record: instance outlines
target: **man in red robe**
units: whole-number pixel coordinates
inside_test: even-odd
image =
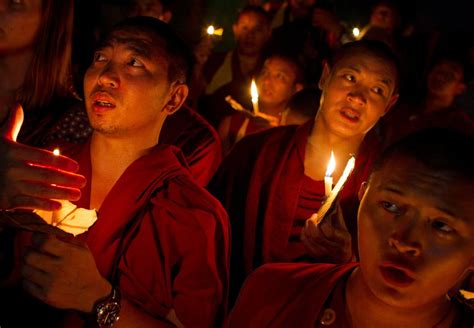
[[[264,265],[248,278],[230,316],[228,327],[468,327],[472,327],[474,320],[473,306],[466,291],[469,276],[474,269],[474,205],[471,200],[474,187],[474,175],[470,164],[474,159],[473,153],[465,150],[474,148],[474,139],[448,129],[430,129],[410,136],[388,149],[375,166],[368,182],[361,187],[359,194],[361,201],[358,218],[360,263],[351,263],[342,265],[293,263]]]
[[[81,207],[98,209],[98,220],[87,232],[71,240],[51,234],[33,233],[31,244],[19,267],[24,289],[43,303],[65,311],[66,326],[71,327],[81,323],[81,317],[102,327],[112,327],[120,317],[119,325],[152,327],[179,326],[208,327],[220,324],[225,314],[228,285],[229,231],[227,216],[219,202],[195,183],[179,150],[173,146],[157,145],[164,120],[181,106],[189,92],[186,83],[188,59],[185,44],[180,41],[170,27],[153,18],[136,17],[123,22],[115,27],[97,51],[84,79],[85,100],[89,118],[94,131],[88,143],[62,150],[79,163],[81,173],[88,181],[77,204]],[[42,315],[34,318],[41,326]]]
[[[316,212],[325,198],[324,187],[324,178],[331,151],[335,154],[337,166],[333,177],[336,182],[341,175],[346,163],[352,154],[356,154],[356,167],[340,196],[346,225],[355,242],[357,198],[357,191],[361,182],[367,177],[374,155],[377,150],[373,138],[366,138],[366,134],[397,100],[398,69],[396,58],[385,45],[371,40],[344,45],[334,57],[330,66],[325,66],[319,85],[322,92],[320,107],[315,120],[298,127],[291,126],[272,129],[246,137],[234,147],[211,182],[210,190],[223,204],[230,216],[232,228],[231,295],[235,297],[245,277],[257,267],[263,263],[300,261],[307,258],[309,253],[301,241],[300,235],[307,219]],[[345,226],[323,227],[324,235],[329,236],[330,241],[325,249],[320,250],[321,239],[312,244],[315,227],[309,223],[306,235],[311,252],[321,261],[344,262],[352,257],[350,236]]]

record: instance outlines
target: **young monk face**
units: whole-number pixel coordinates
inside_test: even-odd
[[[319,85],[322,92],[320,108],[318,112],[318,119],[322,120],[324,125],[331,133],[344,138],[363,137],[390,108],[396,101],[398,97],[394,92],[397,74],[394,65],[363,50],[359,49],[352,54],[345,56],[335,63],[334,67],[330,69],[326,66],[322,74]]]
[[[271,106],[285,106],[293,94],[301,88],[301,85],[296,83],[297,73],[295,65],[283,58],[275,57],[271,57],[265,61],[264,65],[256,81],[259,91],[259,102],[267,104]]]
[[[91,125],[97,131],[107,134],[117,136],[149,132],[157,135],[166,116],[167,105],[172,97],[176,83],[168,80],[168,62],[160,45],[160,41],[145,33],[126,30],[120,30],[113,33],[101,48],[96,51],[93,62],[86,73],[84,81],[85,100]]]
[[[374,172],[367,187],[361,189],[361,203],[359,211],[359,238],[360,268],[367,288],[377,299],[392,306],[415,309],[446,301],[445,294],[459,282],[466,271],[474,269],[474,205],[472,198],[474,187],[473,182],[455,178],[447,173],[432,171],[413,159],[401,156],[393,156],[379,171]]]

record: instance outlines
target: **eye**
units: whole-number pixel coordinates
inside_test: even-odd
[[[374,87],[373,89],[372,87],[372,91],[376,93],[376,94],[383,95],[385,94],[385,92],[383,88],[378,87]]]
[[[454,232],[454,229],[447,224],[441,220],[437,219],[433,219],[431,222],[431,226],[436,230],[442,233],[447,234]]]
[[[130,66],[137,67],[142,67],[144,66],[142,62],[135,58],[131,58],[133,59],[130,59],[128,63]]]
[[[103,62],[107,61],[107,59],[102,53],[98,52],[97,51],[94,55],[94,62]]]
[[[391,202],[386,201],[382,201],[380,204],[384,210],[390,213],[398,215],[401,213],[401,208],[397,205]]]
[[[343,77],[345,80],[353,82],[354,80],[355,82],[355,77],[351,74],[344,74]]]

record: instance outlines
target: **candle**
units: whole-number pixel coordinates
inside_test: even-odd
[[[223,28],[216,28],[212,25],[209,25],[206,30],[206,33],[210,36],[222,36],[223,34]]]
[[[60,154],[60,150],[57,148],[56,147],[53,151],[53,153],[55,156],[59,156]]]
[[[338,194],[344,185],[349,176],[353,170],[355,165],[355,158],[352,156],[348,161],[342,175],[331,192],[329,196],[322,205],[318,211],[316,218],[310,218],[310,220],[313,220],[315,224],[319,224],[324,218],[327,213],[331,207]]]
[[[255,114],[258,114],[259,112],[258,103],[258,99],[259,95],[258,94],[258,90],[254,79],[252,79],[250,91],[251,95],[251,99],[253,106],[253,110]]]
[[[357,41],[360,34],[360,29],[356,27],[354,27],[352,31],[353,35],[354,36]]]
[[[329,197],[330,194],[332,190],[333,180],[332,175],[335,169],[336,163],[335,164],[335,159],[333,151],[331,151],[331,155],[328,164],[326,172],[324,179],[325,190],[325,194],[326,198]]]

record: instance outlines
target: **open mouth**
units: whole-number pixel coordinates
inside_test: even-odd
[[[94,105],[101,107],[107,107],[111,108],[116,106],[115,105],[109,102],[100,100],[96,100],[94,103]]]
[[[360,115],[357,111],[351,108],[345,108],[341,110],[340,113],[344,118],[353,123],[355,123],[359,121]]]
[[[380,271],[384,280],[390,285],[398,287],[407,287],[412,284],[415,280],[408,272],[403,269],[392,266],[381,266]]]

